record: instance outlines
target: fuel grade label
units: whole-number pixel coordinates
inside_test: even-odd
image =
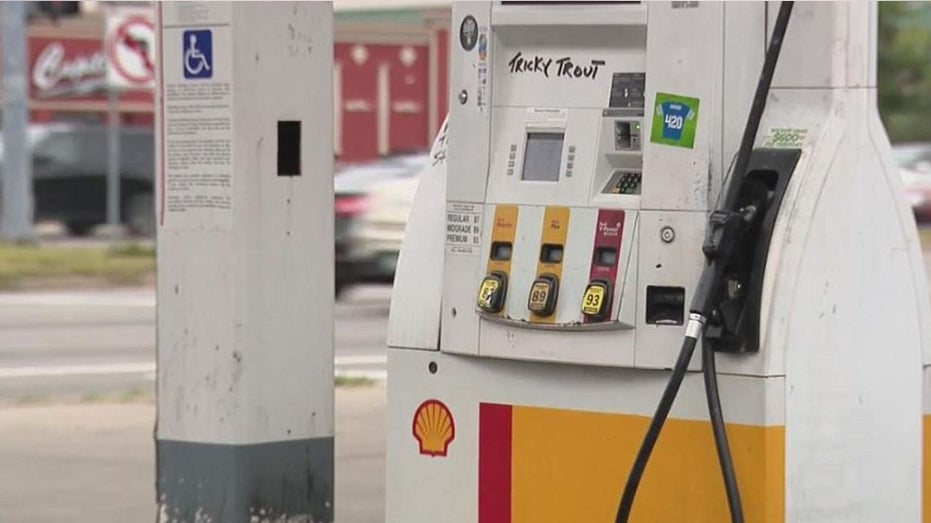
[[[446,246],[447,254],[478,255],[481,244],[481,224],[483,208],[481,204],[462,202],[448,202],[446,210]]]

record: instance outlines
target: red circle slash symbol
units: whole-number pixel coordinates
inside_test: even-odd
[[[143,18],[133,18],[125,21],[117,30],[116,34],[110,44],[109,55],[111,62],[118,73],[132,83],[145,84],[151,82],[154,78],[154,65],[152,61],[149,47],[151,43],[138,36],[138,32],[134,33],[133,29],[139,27],[149,34],[154,34],[154,27],[151,22]],[[141,74],[136,74],[128,69],[120,60],[117,51],[120,46],[124,46],[135,55],[142,63],[145,73]]]

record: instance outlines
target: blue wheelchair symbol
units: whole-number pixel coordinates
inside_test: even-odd
[[[182,46],[184,50],[183,55],[184,78],[189,79],[208,79],[212,77],[212,32],[208,30],[183,31],[183,41]]]

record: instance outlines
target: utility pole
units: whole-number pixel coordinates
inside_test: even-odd
[[[3,22],[0,28],[0,41],[2,45],[2,133],[3,159],[0,174],[0,239],[10,241],[24,241],[32,238],[33,204],[31,148],[28,137],[29,114],[28,109],[26,3],[21,1],[2,2],[0,13]]]
[[[108,147],[107,191],[106,202],[106,214],[109,240],[112,248],[116,245],[118,238],[118,227],[120,223],[120,165],[121,161],[120,138],[120,116],[118,104],[119,93],[116,87],[111,85],[107,87],[108,107],[108,121],[107,125]]]

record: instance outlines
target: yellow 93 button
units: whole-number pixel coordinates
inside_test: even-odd
[[[594,319],[601,319],[606,315],[610,298],[607,284],[603,282],[590,282],[586,289],[582,299],[581,310],[583,314]]]
[[[478,308],[485,312],[492,313],[497,313],[501,311],[504,305],[506,289],[506,274],[498,272],[494,272],[487,275],[483,280],[480,286],[477,299],[477,304]]]

